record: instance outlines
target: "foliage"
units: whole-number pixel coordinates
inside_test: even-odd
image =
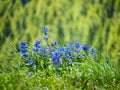
[[[64,90],[62,89],[69,90],[102,90],[106,89],[111,90],[120,90],[120,47],[120,11],[120,0],[53,0],[0,0],[0,90],[42,90]],[[44,36],[39,30],[43,25],[47,26],[51,29],[48,35],[48,28],[43,26],[42,31]],[[19,47],[18,45],[19,41],[21,41]],[[92,49],[90,46],[96,47]],[[55,42],[49,42],[53,40]],[[42,36],[42,39],[39,38]]]

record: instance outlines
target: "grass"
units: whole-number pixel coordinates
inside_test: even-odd
[[[32,73],[32,76],[29,75],[29,69],[23,64],[22,60],[18,52],[18,54],[16,54],[10,58],[8,58],[8,62],[5,66],[1,65],[0,72],[0,89],[3,90],[65,90],[63,89],[68,90],[119,90],[120,88],[120,78],[119,73],[112,62],[105,62],[104,58],[101,59],[100,62],[94,61],[96,60],[85,59],[81,60],[84,62],[78,63],[74,62],[71,66],[72,67],[67,67],[63,68],[61,67],[56,70],[56,66],[52,65],[52,64],[47,67],[37,71],[37,72]],[[42,62],[39,62],[43,64],[45,63],[41,61],[43,60],[39,60]]]

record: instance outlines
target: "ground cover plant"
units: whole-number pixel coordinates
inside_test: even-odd
[[[50,42],[49,39],[50,38],[49,31],[47,27],[43,26],[41,31],[43,32],[42,39],[34,42],[33,46],[29,46],[29,42],[25,41],[20,41],[19,46],[19,53],[17,52],[13,53],[8,59],[8,63],[5,65],[1,65],[0,63],[0,89],[3,90],[22,90],[20,89],[27,90],[119,90],[120,88],[120,78],[119,73],[115,67],[114,64],[109,56],[107,57],[105,56],[93,47],[92,47],[88,44],[83,44],[79,42],[75,41],[76,42],[65,42],[67,43],[61,45],[58,41],[54,41]]]

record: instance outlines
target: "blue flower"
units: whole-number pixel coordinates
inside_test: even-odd
[[[72,49],[72,45],[69,43],[67,43],[66,46],[66,48],[70,49],[71,47]]]
[[[48,33],[48,27],[42,27],[42,30],[45,35],[49,34]]]
[[[56,58],[54,58],[53,57],[52,62],[54,65],[58,65],[60,62],[60,60]]]
[[[27,53],[27,50],[25,49],[20,50],[21,53]]]
[[[58,65],[60,61],[60,54],[56,52],[53,52],[51,56],[52,58],[52,63],[56,65]]]
[[[40,41],[35,41],[33,49],[34,52],[38,53],[39,49],[40,51],[41,46],[40,45]]]
[[[75,42],[74,45],[76,48],[80,48],[80,43],[79,42]]]
[[[20,42],[19,47],[19,48],[24,49],[28,48],[28,45],[26,41],[22,42]]]
[[[28,57],[28,52],[27,54],[28,50],[27,52],[28,45],[25,41],[24,42],[20,42],[19,47],[21,50],[20,49],[21,55],[21,56],[25,58],[26,57]]]
[[[32,65],[34,62],[34,58],[29,59],[31,60],[26,60],[26,65]]]
[[[59,53],[64,54],[65,54],[65,50],[66,51],[64,47],[59,47],[58,50]]]
[[[47,51],[47,49],[45,48],[41,48],[41,52],[44,53],[48,52]]]
[[[72,60],[73,56],[68,56],[68,63],[72,63]]]
[[[35,41],[34,46],[35,47],[40,47],[40,41]]]
[[[74,48],[74,52],[75,52],[79,53],[80,51],[80,49],[76,48]]]
[[[55,50],[56,49],[52,48],[51,47],[50,52],[54,52]]]
[[[94,59],[98,58],[96,57],[98,56],[93,56]]]
[[[58,43],[58,41],[54,41],[56,42],[52,42],[51,45],[52,46],[56,46]]]
[[[48,40],[48,36],[44,36],[43,39],[47,41]]]
[[[88,51],[89,47],[89,44],[86,44],[82,46],[82,48],[84,51]]]
[[[28,54],[26,53],[21,53],[21,56],[26,58],[27,56],[28,58]]]

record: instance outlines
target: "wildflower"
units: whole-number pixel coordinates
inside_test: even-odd
[[[60,47],[58,48],[58,52],[60,52],[62,54],[64,54],[66,50],[65,49],[64,47]]]
[[[19,47],[19,48],[24,49],[28,48],[28,46],[27,42],[23,41],[25,42],[20,42]]]
[[[34,52],[38,53],[39,49],[41,48],[40,45],[40,41],[35,41],[33,49]]]
[[[43,39],[47,41],[48,40],[48,36],[44,36]]]
[[[82,46],[82,48],[84,51],[88,51],[89,47],[89,44],[86,44]]]
[[[94,59],[98,58],[96,57],[98,56],[93,56]]]
[[[42,30],[45,35],[49,34],[48,33],[48,27],[43,27]]]
[[[41,48],[41,52],[44,53],[48,52],[47,51],[47,49],[45,48]]]
[[[72,49],[72,45],[69,43],[67,43],[66,46],[66,48],[70,49],[71,47]]]
[[[50,52],[54,52],[55,50],[56,49],[52,48],[51,47]]]
[[[24,42],[20,42],[19,47],[21,50],[20,50],[22,58],[23,57],[28,57],[28,52],[27,54],[28,50],[27,52],[28,45],[25,41]]]
[[[58,65],[60,62],[60,60],[56,58],[54,58],[53,57],[52,62],[54,65]]]
[[[27,53],[27,50],[25,49],[20,50],[21,53]]]
[[[80,48],[80,43],[79,42],[75,42],[74,45],[76,48]]]
[[[24,57],[28,57],[28,54],[26,53],[21,53],[21,56]]]
[[[54,41],[56,42],[52,42],[51,45],[52,46],[56,46],[58,43],[58,41]]]
[[[68,63],[72,63],[72,60],[73,56],[68,56]]]
[[[40,41],[35,41],[34,46],[35,47],[40,47]]]
[[[51,56],[52,58],[52,62],[55,66],[56,65],[60,63],[60,54],[56,52],[53,52]]]
[[[97,50],[95,48],[91,48],[90,51],[91,54],[94,59],[98,58],[97,57],[95,51]]]
[[[76,53],[80,52],[80,49],[76,48],[74,48],[74,52],[78,52]]]
[[[34,58],[29,59],[31,60],[26,60],[26,65],[32,65],[34,61]]]

